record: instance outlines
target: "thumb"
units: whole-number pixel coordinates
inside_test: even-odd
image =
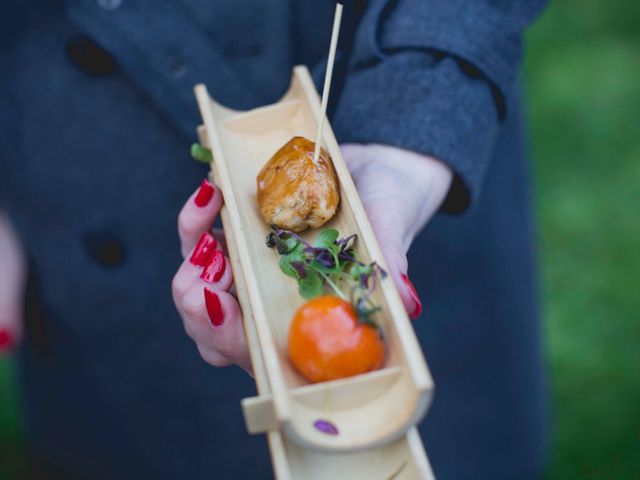
[[[413,237],[409,227],[416,223],[416,219],[419,215],[415,210],[417,202],[414,195],[415,189],[406,188],[412,184],[413,170],[404,171],[398,168],[406,163],[395,158],[387,147],[375,147],[353,144],[341,146],[342,153],[353,178],[366,213],[385,259],[388,271],[395,284],[407,311],[413,320],[422,313],[422,304],[413,285],[407,276],[408,267],[406,253]]]
[[[408,265],[406,250],[397,229],[393,229],[393,220],[383,213],[372,217],[367,211],[369,216],[371,225],[385,259],[389,275],[393,280],[405,307],[411,319],[416,319],[421,315],[423,308],[421,301],[415,287],[407,275]]]

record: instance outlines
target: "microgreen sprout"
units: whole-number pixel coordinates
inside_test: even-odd
[[[191,147],[191,154],[192,158],[199,162],[210,164],[213,160],[213,156],[211,150],[197,143],[193,143]]]
[[[266,241],[268,248],[275,248],[280,256],[280,268],[287,275],[297,280],[299,293],[306,300],[322,295],[328,290],[344,300],[351,303],[360,322],[380,329],[372,317],[381,309],[372,302],[371,297],[377,285],[378,279],[386,278],[387,274],[377,263],[365,264],[358,260],[357,254],[353,246],[357,239],[356,234],[341,239],[337,230],[327,229],[320,231],[312,245],[295,233],[272,225]]]

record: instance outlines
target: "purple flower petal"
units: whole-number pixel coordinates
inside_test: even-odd
[[[291,262],[291,266],[296,270],[301,279],[303,279],[307,277],[307,272],[303,263],[298,261],[293,261],[295,262]]]
[[[291,237],[295,239],[300,242],[307,247],[311,247],[311,245],[295,233],[284,229],[280,229],[275,225],[271,225],[271,228],[280,239],[285,239]]]
[[[330,435],[338,435],[339,432],[337,428],[334,424],[327,420],[318,419],[313,423],[314,427],[321,432]]]
[[[350,247],[348,246],[353,239],[354,242],[357,237],[356,233],[349,236],[344,238],[342,238],[337,240],[335,243],[341,247],[341,251],[343,251]]]
[[[317,254],[316,259],[319,263],[325,267],[329,268],[333,268],[334,266],[334,259],[330,252],[326,250],[324,250]]]
[[[344,260],[349,262],[356,263],[356,259],[355,258],[352,254],[345,252],[341,252],[337,255],[340,260]]]

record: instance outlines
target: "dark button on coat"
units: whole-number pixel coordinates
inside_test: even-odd
[[[117,64],[114,58],[106,51],[94,42],[92,39],[85,35],[80,35],[70,38],[66,43],[66,51],[70,61],[76,65],[79,69],[92,76],[102,76],[112,74],[117,68]]]
[[[90,256],[98,263],[107,268],[113,268],[121,265],[126,260],[126,251],[125,247],[117,237],[108,231],[88,232],[83,237],[84,244]]]

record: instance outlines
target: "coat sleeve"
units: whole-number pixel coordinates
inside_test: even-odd
[[[453,184],[441,210],[452,213],[462,212],[477,199],[501,126],[509,112],[509,104],[517,77],[522,53],[523,31],[544,7],[544,0],[371,0],[362,17],[354,37],[348,71],[332,121],[336,133],[341,142],[378,143],[394,145],[433,156],[447,163],[455,173]]]

